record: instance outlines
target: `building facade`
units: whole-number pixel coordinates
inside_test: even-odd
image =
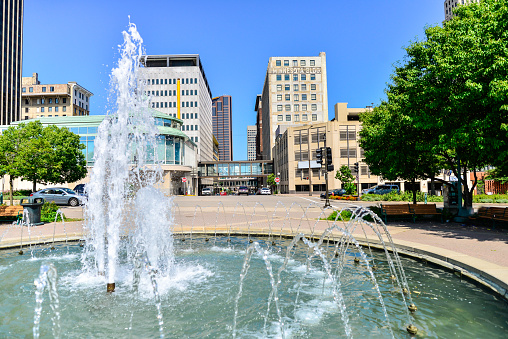
[[[263,146],[263,159],[272,159],[271,151],[275,141],[276,131],[279,126],[305,125],[328,121],[328,107],[326,61],[326,54],[322,51],[319,56],[311,57],[271,57],[269,60],[261,98],[263,108],[262,113],[263,128],[262,132]]]
[[[94,94],[75,82],[69,82],[66,84],[40,84],[37,73],[33,73],[32,77],[22,77],[22,120],[50,117],[81,116],[86,116],[90,114],[90,99]]]
[[[212,111],[213,133],[219,143],[219,156],[222,161],[233,161],[233,150],[232,127],[232,98],[228,95],[224,95],[212,99]]]
[[[255,125],[253,126],[247,126],[247,160],[251,161],[256,160],[256,144],[257,130]]]
[[[152,108],[171,116],[178,118],[183,121],[182,129],[198,147],[198,161],[213,161],[212,104],[212,96],[200,57],[196,54],[189,55],[149,55],[142,57],[141,61],[140,76],[146,84],[145,89],[146,95],[150,96]]]
[[[453,16],[453,8],[457,7],[459,5],[468,5],[472,3],[478,3],[481,1],[479,0],[445,0],[444,3],[444,7],[445,21],[446,21],[450,20]]]
[[[256,98],[255,110],[256,112],[256,160],[262,160],[263,158],[262,129],[262,106],[261,95],[258,94]]]
[[[14,121],[21,120],[21,90],[22,68],[23,46],[23,16],[24,0],[2,0],[0,7],[0,40],[1,44],[0,49],[0,125],[7,125]]]

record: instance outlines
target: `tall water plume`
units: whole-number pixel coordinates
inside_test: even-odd
[[[112,70],[110,78],[110,101],[114,105],[108,116],[99,127],[95,143],[94,166],[87,189],[89,199],[85,210],[87,234],[87,245],[82,260],[87,271],[107,277],[108,284],[114,283],[117,273],[120,244],[120,237],[129,235],[130,239],[126,244],[132,244],[136,248],[127,248],[128,257],[132,258],[134,253],[146,255],[154,266],[162,264],[164,270],[168,269],[172,260],[172,236],[170,230],[169,199],[153,187],[162,179],[162,170],[158,164],[156,148],[158,131],[151,113],[149,98],[144,95],[144,80],[140,75],[140,60],[144,52],[142,45],[143,41],[134,24],[129,23],[128,30],[123,32],[124,43],[119,46],[120,56],[117,66]],[[161,246],[147,246],[153,237],[157,237]],[[152,224],[154,215],[158,216],[158,224]],[[128,216],[136,216],[131,221]]]

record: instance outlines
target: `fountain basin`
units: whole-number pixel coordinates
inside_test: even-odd
[[[58,291],[60,296],[61,334],[66,337],[155,337],[159,335],[157,312],[149,279],[142,276],[138,294],[132,291],[131,267],[125,262],[120,262],[115,293],[105,293],[105,277],[89,275],[81,269],[80,257],[82,249],[77,245],[57,245],[53,252],[48,247],[33,249],[33,256],[18,256],[16,250],[0,251],[0,274],[3,286],[0,292],[0,336],[30,336],[33,321],[35,293],[33,283],[42,264],[53,263],[58,271]],[[163,329],[166,337],[231,337],[240,276],[246,249],[250,245],[248,237],[217,238],[195,237],[190,241],[175,241],[175,265],[170,277],[157,277],[164,322]],[[402,258],[413,300],[419,306],[413,320],[418,329],[418,337],[507,337],[507,303],[481,288],[450,273],[407,258]],[[283,273],[279,290],[279,306],[284,324],[284,337],[346,337],[338,306],[334,301],[320,260],[313,260],[307,275],[305,259],[308,247],[300,241],[288,263],[287,271]],[[391,337],[382,310],[365,265],[353,263],[357,253],[353,251],[347,254],[341,285],[354,337]],[[265,263],[259,254],[254,253],[243,286],[243,293],[239,299],[236,332],[237,337],[278,337],[282,335],[273,301],[265,323],[268,297],[272,288]],[[373,252],[373,258],[378,268],[375,273],[390,318],[389,325],[395,337],[408,337],[406,330],[408,323],[400,292],[390,279],[390,272],[382,254]],[[283,264],[289,240],[277,240],[274,247],[271,239],[253,238],[267,251],[274,273]],[[40,330],[42,338],[51,334],[50,308],[47,297],[43,303]]]

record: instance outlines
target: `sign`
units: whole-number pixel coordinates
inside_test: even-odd
[[[269,73],[274,74],[321,74],[321,68],[319,67],[285,67],[281,68],[273,68],[269,70]]]
[[[459,181],[457,180],[459,179],[455,176],[450,176],[449,180],[453,182]]]
[[[274,179],[277,184],[280,182],[280,178],[278,177],[277,177]]]
[[[186,177],[182,177],[182,181],[183,183],[187,182],[187,178]]]

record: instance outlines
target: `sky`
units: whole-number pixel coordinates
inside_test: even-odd
[[[66,83],[73,80],[93,93],[90,106],[91,114],[106,114],[108,109],[109,76],[119,57],[118,48],[123,41],[122,32],[127,29],[129,20],[137,26],[147,54],[199,54],[213,96],[232,95],[233,108],[233,160],[247,160],[247,125],[256,125],[255,101],[257,94],[261,94],[269,58],[273,56],[315,56],[325,51],[327,59],[327,70],[329,118],[334,118],[334,105],[338,102],[347,102],[349,107],[362,107],[379,104],[385,97],[384,91],[397,62],[404,62],[405,49],[412,41],[423,40],[425,27],[440,25],[444,19],[443,0],[389,0],[255,1],[230,0],[202,1],[147,0],[143,1],[90,0],[84,1],[54,0],[48,1],[24,0],[23,77],[38,73],[42,84]]]

